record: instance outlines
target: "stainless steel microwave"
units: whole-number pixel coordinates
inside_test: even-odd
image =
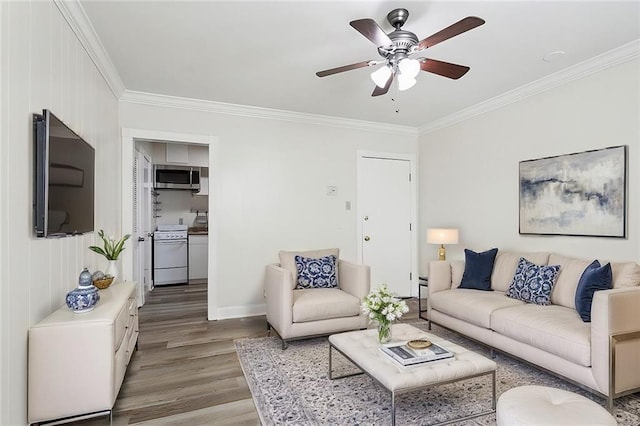
[[[154,165],[154,189],[170,189],[183,190],[200,191],[200,167],[165,165]]]

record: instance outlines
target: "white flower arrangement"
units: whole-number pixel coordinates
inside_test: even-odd
[[[389,291],[385,283],[382,285],[368,294],[364,299],[361,306],[362,311],[369,316],[370,319],[375,320],[379,323],[390,323],[400,318],[410,310],[404,301],[393,296]]]

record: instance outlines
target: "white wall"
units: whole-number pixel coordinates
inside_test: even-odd
[[[448,259],[464,259],[463,249],[485,250],[493,247],[534,251],[550,251],[580,257],[639,261],[640,229],[638,189],[640,185],[640,60],[636,59],[476,117],[455,125],[420,137],[419,148],[420,178],[420,235],[424,236],[427,228],[448,226],[460,228],[460,244],[447,249]],[[628,239],[556,236],[522,236],[518,234],[518,170],[520,161],[601,148],[628,144]],[[426,244],[422,237],[420,271],[428,271],[428,261],[437,258],[437,248]]]
[[[92,234],[61,239],[35,239],[32,227],[32,190],[33,180],[32,115],[48,108],[96,149],[96,226],[114,233],[118,232],[120,213],[120,159],[117,100],[53,2],[1,2],[0,9],[0,143],[0,425],[18,425],[27,423],[27,337],[29,327],[63,305],[65,293],[77,286],[78,276],[84,266],[95,268],[102,261],[86,247],[95,241]]]
[[[203,217],[208,209],[208,196],[197,196],[192,194],[191,191],[179,190],[158,190],[159,195],[155,198],[163,204],[157,206],[162,210],[157,214],[161,215],[155,221],[156,225],[174,224],[178,224],[181,218],[184,224],[190,226],[203,226],[195,223],[196,213],[198,210]]]
[[[213,278],[218,284],[218,313],[221,317],[238,315],[264,304],[262,280],[265,264],[276,262],[278,250],[340,247],[342,258],[356,261],[356,154],[359,149],[393,152],[416,152],[417,136],[408,132],[399,136],[392,133],[297,122],[230,115],[218,113],[121,102],[121,119],[122,127],[180,133],[209,134],[218,138],[217,149],[208,151],[213,157],[214,169],[210,171],[210,196],[215,198],[217,217],[210,212],[210,223],[216,223],[217,252],[211,253],[218,268]],[[326,196],[327,185],[338,186],[338,196]],[[345,201],[352,201],[352,210],[345,210]]]

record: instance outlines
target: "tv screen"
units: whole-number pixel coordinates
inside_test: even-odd
[[[44,110],[42,115],[34,114],[35,171],[34,220],[35,231],[38,237],[56,237],[86,233],[94,230],[94,188],[95,150],[85,141],[48,110]]]

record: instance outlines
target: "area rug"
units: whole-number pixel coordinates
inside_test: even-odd
[[[360,375],[334,380],[327,378],[329,353],[327,337],[291,342],[286,350],[282,350],[280,338],[266,337],[235,341],[237,353],[261,420],[264,425],[380,425],[391,424],[391,394],[366,375]],[[398,425],[428,425],[488,410],[491,404],[491,376],[486,376],[418,391],[402,394],[396,397],[396,421]],[[556,377],[503,354],[496,353],[497,373],[497,395],[517,386],[532,384],[559,388],[578,393],[603,404],[604,400]],[[615,417],[620,426],[635,426],[640,424],[640,394],[616,399]],[[435,326],[431,332],[483,355],[490,357],[489,349],[448,330]],[[358,371],[346,360],[334,351],[334,373],[339,374]],[[496,425],[495,413],[455,424],[462,425]],[[411,324],[426,331],[426,322]]]

